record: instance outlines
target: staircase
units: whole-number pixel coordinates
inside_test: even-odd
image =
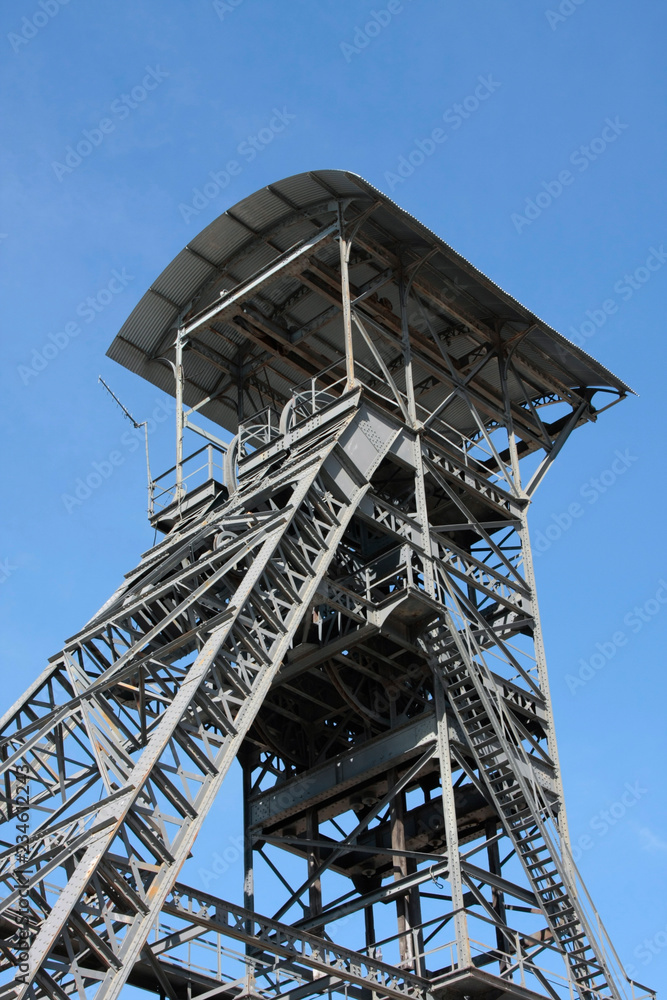
[[[425,643],[433,668],[444,686],[451,706],[466,735],[468,746],[494,806],[523,866],[553,936],[565,955],[571,978],[583,1000],[620,999],[626,995],[612,975],[602,942],[596,939],[581,905],[574,881],[573,867],[556,847],[560,842],[557,823],[558,802],[554,793],[539,781],[535,760],[523,745],[521,734],[479,649],[474,653],[454,631],[456,626],[451,622],[430,634]],[[460,653],[452,657],[453,635]]]

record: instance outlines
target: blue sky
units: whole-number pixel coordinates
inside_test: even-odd
[[[639,980],[660,989],[667,981],[665,749],[663,651],[667,629],[667,560],[660,526],[664,481],[663,304],[667,283],[664,152],[667,8],[650,0],[447,0],[378,0],[377,4],[345,0],[146,0],[92,5],[79,0],[15,0],[0,11],[1,145],[0,248],[3,309],[2,425],[6,482],[0,556],[3,699],[7,707],[105,599],[153,540],[146,518],[143,453],[121,413],[96,382],[101,373],[138,419],[155,418],[150,457],[157,472],[173,463],[172,430],[162,394],[104,357],[107,346],[148,285],[190,238],[228,207],[268,182],[303,170],[330,167],[354,170],[394,198],[509,292],[624,378],[639,393],[574,435],[539,490],[532,512],[537,574],[571,829],[583,873],[620,954]],[[62,498],[116,450],[122,459],[84,502],[70,507]],[[240,886],[241,862],[226,875],[225,896]],[[207,833],[198,849],[204,860],[216,841]],[[410,154],[417,150],[425,161],[409,173]]]

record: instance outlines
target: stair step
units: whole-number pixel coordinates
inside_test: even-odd
[[[528,817],[532,817],[533,815],[532,810],[528,806],[525,808],[517,811],[507,816],[507,820],[522,820]]]
[[[504,799],[500,803],[504,811],[511,809],[516,806],[526,808],[525,798],[520,790],[514,793],[511,789],[507,789],[507,790],[498,797]]]
[[[532,812],[530,816],[525,819],[522,824],[517,824],[514,832],[518,833],[535,828],[539,833],[540,837],[542,834],[539,828],[537,820]],[[519,844],[525,843],[530,838],[519,838]],[[533,851],[543,849],[541,848],[529,848]],[[531,834],[530,839],[534,838],[535,834]]]
[[[557,912],[550,912],[549,914],[553,919],[566,917],[575,913],[574,907],[569,902],[569,897],[565,894],[561,894],[558,901],[553,899],[544,899],[543,902],[546,910],[549,906],[558,905]],[[546,892],[552,892],[554,887],[538,890],[538,894],[541,896]],[[564,921],[559,927],[563,928],[569,925],[570,922]],[[558,904],[564,902],[570,904],[562,907]],[[574,922],[578,922],[578,919]]]
[[[492,727],[483,727],[478,730],[469,733],[471,740],[477,740],[481,741],[474,744],[475,748],[483,747],[492,743],[499,743],[499,739]]]
[[[536,888],[536,893],[541,897],[543,897],[545,893],[552,893],[562,888],[563,888],[562,883],[552,880],[550,884],[548,885]],[[546,906],[550,903],[554,902],[553,898],[551,899],[543,899],[543,902]],[[567,895],[563,894],[560,898],[564,900],[564,901],[568,899]],[[543,881],[539,877],[534,879],[535,883]],[[560,915],[560,914],[553,914],[553,916]]]
[[[479,742],[474,744],[474,749],[477,751],[493,744],[498,744],[499,742],[498,738],[494,733],[494,735]],[[499,753],[503,752],[501,747],[498,747],[495,756]]]
[[[520,838],[519,843],[520,847],[542,838],[542,835],[538,828],[535,832]],[[516,831],[525,830],[529,830],[535,827],[535,822],[528,822],[522,825],[516,827]],[[522,852],[522,856],[530,853],[534,853],[545,848],[542,847],[540,848],[534,848],[530,851]]]
[[[500,786],[504,786],[511,780],[512,774],[508,770],[508,773],[499,775],[499,776],[493,778],[489,777],[490,784],[493,786],[497,785]],[[505,791],[509,791],[509,789],[516,786],[515,784],[511,784],[506,787]]]
[[[538,861],[527,863],[526,867],[530,869],[537,868],[541,867],[549,863],[551,859],[549,855],[543,859]]]
[[[575,913],[575,908],[567,893],[560,893],[555,899],[549,900],[545,900],[545,906],[553,905],[558,907],[558,913],[553,915],[562,916]],[[564,901],[567,905],[563,907],[559,906]]]
[[[536,856],[548,850],[544,844],[540,847],[536,848],[530,848],[529,850],[521,851],[522,857],[526,858],[532,855]],[[535,838],[525,838],[521,843],[525,843]],[[549,853],[547,853],[547,857],[551,857]],[[542,861],[546,860],[546,858],[543,858]]]
[[[581,967],[585,967],[590,968],[591,966],[597,969],[599,971],[594,975],[599,975],[602,971],[600,967],[598,962],[594,960],[587,961],[583,960],[572,962],[570,964],[573,969]]]
[[[579,919],[576,919],[572,921],[568,921],[558,924],[554,924],[556,930],[561,937],[561,931],[567,931],[568,928],[580,927]],[[553,917],[554,915],[550,915]]]
[[[449,695],[452,702],[457,705],[465,703],[469,703],[480,704],[479,699],[474,689],[469,690],[465,690],[457,694],[452,693],[451,688]]]
[[[583,945],[584,946],[567,951],[566,953],[568,957],[574,955],[582,954],[586,952],[590,952],[594,954],[593,950],[590,944]]]
[[[598,966],[596,971],[578,972],[574,971],[573,973],[574,977],[577,982],[582,982],[586,980],[594,980],[604,976],[605,986],[606,984],[606,973],[600,968]],[[596,984],[596,989],[600,989],[600,984]]]

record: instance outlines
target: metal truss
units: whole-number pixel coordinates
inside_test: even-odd
[[[654,994],[627,979],[588,896],[570,853],[527,525],[530,496],[573,429],[596,416],[589,392],[539,345],[521,353],[535,326],[493,332],[460,295],[445,294],[427,276],[432,251],[399,250],[370,227],[378,201],[340,199],[307,209],[310,232],[286,248],[276,241],[290,221],[261,238],[270,258],[215,298],[207,286],[180,316],[172,354],[177,408],[175,483],[171,492],[152,483],[152,522],[166,533],[92,620],[65,647],[0,722],[0,769],[4,783],[0,853],[0,997],[116,1000],[128,982],[173,1000],[256,995],[270,1000],[299,1000],[333,994],[365,1000],[437,1000],[452,997],[621,1000]],[[275,367],[271,406],[247,410],[229,447],[188,418],[209,396],[183,413],[194,358],[223,368],[221,393],[229,391],[222,342],[232,327],[268,352]],[[179,873],[235,759],[243,768],[245,829],[241,905],[179,882]],[[205,480],[190,489],[182,441],[187,427],[209,439]],[[241,412],[261,368],[255,355],[238,385]],[[337,323],[338,357],[331,360],[322,331]],[[310,319],[299,327],[291,312],[308,297]],[[214,477],[212,451],[223,452],[224,484]],[[221,354],[201,337],[204,330],[217,332]],[[306,380],[286,389],[288,366]],[[546,423],[543,408],[555,405],[560,415]]]

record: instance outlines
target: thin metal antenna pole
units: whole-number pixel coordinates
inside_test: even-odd
[[[145,446],[147,477],[148,505],[148,510],[149,516],[153,514],[151,499],[151,492],[153,483],[151,473],[149,455],[148,432],[148,421],[137,422],[133,416],[116,395],[100,375],[98,380],[112,397],[123,412],[126,418],[129,419],[135,429],[144,428]]]
[[[110,388],[103,378],[99,375],[98,380],[112,397],[122,410],[124,414],[131,422],[136,429],[144,425],[147,422],[139,423],[135,419]]]
[[[146,464],[147,472],[148,509],[149,516],[153,514],[151,500],[152,488],[153,484],[150,466],[148,436],[148,428],[147,421],[143,422],[145,441]]]

